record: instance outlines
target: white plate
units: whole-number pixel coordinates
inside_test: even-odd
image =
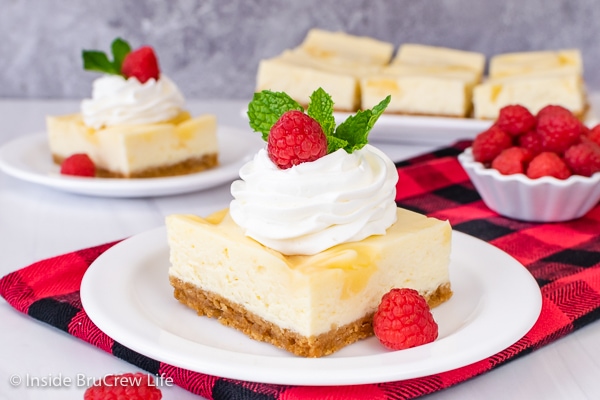
[[[113,197],[142,197],[172,195],[202,190],[232,181],[237,178],[240,167],[252,157],[264,144],[260,137],[252,132],[221,126],[218,131],[218,136],[220,152],[219,157],[220,164],[215,168],[197,173],[171,177],[135,179],[101,178],[86,178],[61,175],[58,166],[52,162],[46,134],[29,135],[11,141],[0,148],[0,170],[19,179],[73,193],[96,196]]]
[[[165,228],[161,227],[132,237],[110,248],[92,264],[84,276],[81,287],[81,297],[84,307],[92,321],[109,336],[135,351],[160,361],[183,368],[222,377],[275,384],[324,385],[360,384],[400,380],[424,376],[457,368],[486,358],[512,345],[533,326],[541,311],[541,296],[538,284],[522,265],[506,253],[480,240],[454,231],[450,271],[454,295],[449,301],[434,309],[434,316],[439,325],[439,338],[432,343],[402,351],[387,351],[372,337],[346,347],[333,355],[318,359],[298,357],[268,344],[252,340],[235,330],[221,325],[215,320],[197,316],[194,311],[182,305],[174,299],[168,279],[169,256]]]

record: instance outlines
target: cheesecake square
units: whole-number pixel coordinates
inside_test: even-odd
[[[583,76],[583,65],[580,52],[576,49],[566,49],[566,50],[505,53],[496,55],[490,59],[489,72],[489,79],[475,87],[473,92],[474,110],[474,117],[480,119],[496,119],[502,107],[513,104],[519,104],[527,108],[534,114],[547,105],[559,105],[568,109],[582,120],[585,116],[588,106],[586,91]]]
[[[235,328],[253,339],[270,343],[299,356],[308,357],[322,357],[373,334],[372,317],[384,294],[395,287],[409,287],[417,290],[427,299],[429,306],[434,307],[449,299],[452,294],[448,270],[451,247],[451,228],[449,223],[410,211],[397,208],[397,221],[382,235],[374,235],[360,241],[340,244],[313,255],[286,255],[265,246],[246,236],[243,230],[231,218],[227,208],[206,218],[181,214],[168,216],[166,221],[170,258],[169,278],[177,300],[196,311],[198,315],[214,318],[224,325]]]
[[[277,57],[260,61],[257,73],[256,91],[269,90],[276,92],[284,92],[305,108],[309,103],[311,94],[320,87],[330,94],[336,111],[355,111],[360,105],[360,91],[358,79],[353,75],[346,73],[340,73],[310,65],[310,61],[301,63],[296,60],[291,60],[285,57]]]
[[[217,120],[214,115],[205,115],[192,118],[188,112],[183,112],[167,122],[129,125],[122,124],[97,129],[87,126],[84,122],[81,114],[76,114],[57,116],[47,116],[46,123],[50,150],[55,163],[60,164],[72,154],[85,153],[90,157],[96,166],[97,176],[123,178],[146,178],[187,174],[211,168],[218,164]]]
[[[392,98],[385,112],[400,114],[449,117],[457,117],[461,118],[470,116],[472,109],[472,89],[480,81],[484,70],[485,58],[483,54],[447,48],[407,43],[399,47],[397,54],[392,63],[378,74],[361,78],[361,107],[369,108],[376,104],[377,99],[389,94]]]

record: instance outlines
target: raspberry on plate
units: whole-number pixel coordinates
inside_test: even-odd
[[[272,127],[268,135],[267,150],[270,158],[280,169],[286,169],[304,162],[313,161],[326,155],[327,153],[327,139],[321,126],[317,121],[301,111],[295,110],[284,112],[280,118]]]
[[[85,177],[95,177],[95,165],[88,155],[81,153],[77,153],[79,154],[74,154],[65,159],[61,164],[60,173],[64,175],[69,175]]]
[[[144,373],[139,372],[137,373],[127,373],[119,375],[108,375],[97,381],[84,392],[84,400],[116,400],[120,399],[135,400],[159,400],[163,397],[160,390],[155,384],[152,376]]]
[[[160,72],[156,55],[152,47],[148,46],[144,46],[127,54],[124,59],[122,64],[121,71],[126,78],[133,77],[137,78],[142,84],[152,78],[158,80]]]
[[[595,173],[600,171],[600,147],[594,142],[590,140],[586,140],[572,146],[564,153],[564,160],[566,164],[573,172],[575,174],[589,177]]]
[[[571,172],[565,163],[556,153],[550,152],[542,152],[532,159],[527,169],[526,174],[529,178],[534,179],[546,176],[552,176],[559,179],[566,179],[571,176]]]
[[[489,163],[505,149],[512,146],[512,137],[494,124],[492,127],[477,135],[472,144],[472,149],[475,160],[482,163]]]
[[[525,148],[519,147],[511,147],[504,150],[492,161],[491,167],[498,170],[502,174],[507,175],[519,173],[525,173],[527,164],[533,157],[531,151]]]
[[[535,116],[525,107],[521,105],[509,105],[500,109],[496,124],[502,130],[512,136],[517,136],[534,129],[537,121]]]
[[[438,337],[438,326],[433,317],[426,301],[416,290],[407,288],[394,288],[383,296],[380,304],[373,318],[373,327],[375,335],[384,346],[392,350],[406,349],[432,342]]]

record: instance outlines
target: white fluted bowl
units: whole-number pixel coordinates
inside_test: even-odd
[[[470,147],[458,156],[459,161],[487,206],[499,214],[513,219],[536,222],[555,222],[572,220],[583,216],[595,206],[600,200],[600,172],[588,177],[574,175],[564,180],[551,177],[532,179],[523,174],[504,175],[492,168],[487,168],[482,164],[474,160],[471,149]]]

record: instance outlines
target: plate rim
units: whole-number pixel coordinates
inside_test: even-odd
[[[311,358],[300,358],[291,354],[287,357],[275,358],[267,356],[235,352],[227,349],[216,349],[206,345],[196,343],[178,335],[176,339],[176,346],[190,346],[188,350],[196,350],[201,346],[202,359],[191,361],[176,355],[172,356],[164,347],[164,343],[160,346],[128,338],[129,333],[105,318],[111,315],[111,311],[102,309],[103,305],[94,298],[94,281],[107,261],[134,246],[133,242],[137,240],[147,244],[150,237],[164,239],[166,247],[166,228],[162,226],[139,234],[115,245],[92,263],[82,279],[81,290],[81,298],[83,306],[91,320],[109,336],[135,351],[157,360],[178,367],[202,373],[234,379],[274,384],[327,386],[387,382],[420,377],[443,372],[473,363],[495,354],[510,346],[523,337],[536,322],[541,312],[542,300],[539,285],[524,266],[506,252],[482,240],[457,231],[453,231],[453,243],[460,241],[468,241],[470,245],[484,246],[489,249],[513,260],[512,271],[520,275],[522,284],[528,287],[529,308],[521,311],[522,319],[520,326],[495,343],[493,349],[482,350],[479,343],[463,352],[459,362],[447,357],[442,359],[437,368],[423,366],[409,374],[405,373],[400,374],[389,366],[404,355],[408,357],[418,355],[421,351],[429,353],[439,351],[439,345],[444,339],[419,347],[398,352],[388,352],[381,354],[364,356]],[[356,359],[373,369],[365,371],[360,377],[346,375],[353,369],[349,359]],[[329,367],[326,371],[331,371],[331,366],[335,366],[334,374],[323,374],[323,367]],[[175,335],[157,326],[153,326],[169,337]],[[235,360],[235,365],[222,360]],[[220,362],[215,362],[211,357],[218,357]],[[278,360],[276,367],[272,365],[273,360]],[[294,374],[284,373],[293,369]]]
[[[92,179],[88,178],[54,175],[49,171],[45,174],[35,170],[26,170],[15,164],[15,157],[20,157],[27,150],[47,146],[47,135],[44,131],[16,137],[0,146],[0,170],[12,177],[28,182],[71,193],[91,196],[121,198],[136,198],[166,196],[205,190],[235,180],[239,175],[239,168],[257,152],[262,144],[260,138],[243,129],[224,125],[220,125],[217,129],[217,137],[220,143],[223,141],[241,143],[240,158],[211,169],[191,174],[176,176],[138,179],[98,178]],[[224,155],[230,156],[235,153],[230,147],[219,145],[220,158]],[[9,152],[18,150],[16,155]]]

